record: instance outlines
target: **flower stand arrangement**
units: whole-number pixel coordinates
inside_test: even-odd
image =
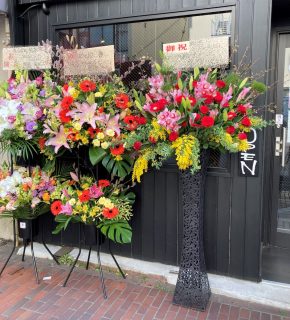
[[[43,172],[39,167],[34,168],[29,174],[28,168],[20,167],[11,174],[7,168],[1,171],[0,176],[0,209],[2,217],[13,217],[13,229],[14,237],[13,248],[0,273],[1,276],[15,249],[16,243],[16,233],[15,222],[17,219],[18,225],[19,235],[23,240],[24,245],[22,259],[24,262],[25,251],[28,244],[30,242],[36,281],[39,284],[39,279],[33,246],[33,239],[36,234],[36,226],[34,222],[39,216],[48,212],[49,212],[49,193],[54,190],[56,181]],[[44,246],[56,262],[57,261],[49,249],[43,241]]]
[[[46,159],[40,169],[30,177],[21,175],[13,190],[2,194],[0,180],[0,195],[3,199],[2,212],[11,211],[17,219],[25,212],[34,215],[42,208],[46,210],[48,205],[58,224],[54,233],[65,230],[69,223],[79,223],[79,253],[64,283],[66,285],[79,257],[83,243],[80,233],[85,232],[85,240],[90,248],[87,263],[88,268],[92,245],[97,246],[103,293],[106,298],[106,292],[99,253],[103,236],[117,243],[131,243],[132,231],[129,222],[132,215],[135,196],[130,190],[151,167],[159,169],[167,159],[174,157],[180,171],[184,217],[184,235],[180,269],[173,302],[188,307],[205,310],[210,297],[210,289],[206,271],[203,246],[203,226],[204,190],[209,148],[231,153],[244,152],[250,148],[247,138],[252,129],[261,129],[268,124],[257,113],[253,105],[255,98],[266,90],[266,86],[236,69],[230,72],[216,69],[202,70],[193,67],[192,71],[175,72],[164,62],[162,66],[156,64],[156,74],[144,81],[142,90],[129,89],[115,76],[93,80],[86,78],[76,81],[54,82],[48,72],[31,82],[24,74],[16,73],[16,79],[11,79],[0,87],[0,139],[3,151],[7,151],[13,159],[20,155],[27,157],[34,152]],[[58,159],[71,154],[71,167],[60,174],[57,168]],[[101,166],[112,176],[108,179],[100,179],[98,173]],[[123,277],[125,277],[114,256],[110,251]],[[123,181],[131,175],[131,185]],[[25,192],[27,183],[32,184]]]

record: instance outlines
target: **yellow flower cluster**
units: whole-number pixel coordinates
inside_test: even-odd
[[[246,140],[240,140],[239,142],[238,149],[239,151],[243,151],[244,152],[248,150],[250,146],[249,145],[248,141]]]
[[[152,120],[152,125],[153,129],[150,131],[149,136],[153,137],[156,141],[161,140],[165,141],[166,139],[166,130],[158,124],[157,119],[153,119],[155,120]]]
[[[148,161],[146,157],[146,153],[142,155],[136,160],[133,168],[132,179],[133,182],[136,181],[140,183],[141,181],[140,179],[142,175],[146,172],[147,172],[148,168]]]
[[[114,207],[114,204],[112,203],[110,199],[103,197],[101,197],[98,201],[98,203],[106,208],[111,209],[115,208]]]
[[[172,148],[175,149],[175,153],[178,167],[182,170],[188,169],[189,167],[193,165],[193,149],[196,144],[198,144],[198,142],[197,138],[191,135],[184,135],[176,139],[172,144]]]

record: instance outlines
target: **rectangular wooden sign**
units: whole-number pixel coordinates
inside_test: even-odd
[[[3,48],[3,70],[37,70],[50,69],[52,64],[51,51],[51,47],[35,46],[30,46],[26,47],[15,47]]]
[[[114,45],[109,45],[111,46],[106,46],[90,48],[82,49],[66,50],[63,55],[64,65],[64,76],[83,75],[93,75],[104,74],[109,73],[115,70],[114,53]]]

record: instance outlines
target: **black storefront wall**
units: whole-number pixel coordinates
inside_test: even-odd
[[[240,60],[247,50],[247,62],[254,61],[253,73],[268,69],[269,38],[271,25],[271,0],[125,0],[71,1],[50,1],[50,16],[44,16],[40,8],[29,12],[21,25],[17,17],[28,5],[42,1],[24,0],[9,0],[12,40],[14,45],[32,45],[41,40],[55,39],[55,31],[60,27],[84,26],[112,22],[138,21],[216,12],[232,11],[235,23],[235,32],[234,37],[239,46],[236,63]],[[227,170],[211,169],[207,176],[205,218],[205,244],[207,267],[210,272],[257,281],[260,281],[260,273],[262,210],[262,187],[264,179],[263,162],[260,161],[259,177],[241,177],[238,173],[238,156],[232,155]],[[115,248],[115,252],[141,259],[178,265],[182,241],[182,216],[178,172],[173,165],[167,165],[162,170],[148,173],[137,191],[138,199],[133,220],[134,238],[132,245]],[[74,226],[70,226],[71,234],[66,233],[54,238],[47,227],[47,239],[52,242],[59,241],[63,243],[75,242],[77,237]],[[260,136],[259,159],[264,159],[263,136]],[[52,224],[52,217],[45,217],[47,225]],[[257,105],[266,103],[263,98],[258,101]]]

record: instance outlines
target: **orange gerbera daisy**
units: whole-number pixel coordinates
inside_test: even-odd
[[[102,213],[104,217],[108,218],[106,219],[111,219],[115,218],[118,214],[119,212],[118,208],[114,207],[112,209],[106,208],[104,208]]]

